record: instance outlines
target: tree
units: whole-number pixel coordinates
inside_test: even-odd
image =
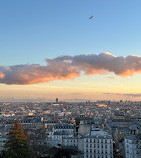
[[[17,119],[12,125],[11,132],[10,130],[8,140],[5,145],[5,150],[2,155],[2,157],[7,158],[29,158],[31,157],[31,153],[30,148],[28,142],[28,138],[23,129],[21,124],[20,124]]]
[[[69,149],[61,148],[60,148],[55,155],[55,157],[53,158],[71,158],[70,153],[71,153]]]
[[[33,157],[35,158],[44,154],[44,151],[45,153],[47,149],[46,138],[46,131],[44,127],[37,129],[33,131],[32,130],[32,135],[30,135],[31,146],[32,150],[32,154],[34,154]]]

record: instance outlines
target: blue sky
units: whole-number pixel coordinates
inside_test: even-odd
[[[141,55],[141,43],[140,45],[141,37],[141,19],[140,21],[141,13],[140,8],[141,4],[141,0],[120,0],[116,1],[110,0],[62,0],[26,0],[22,1],[16,0],[4,0],[0,2],[0,65],[11,65],[31,63],[35,63],[44,64],[44,58],[51,58],[64,55],[89,54],[93,53],[97,54],[108,51],[117,56],[126,56],[132,54]],[[93,15],[94,19],[90,20],[88,18]]]
[[[93,54],[99,54],[105,52],[109,52],[116,56],[141,55],[141,19],[140,21],[141,13],[141,0],[0,0],[0,66],[27,64],[38,64],[45,65],[45,58],[53,58],[65,55]],[[131,70],[131,77],[121,77],[111,71],[107,74],[103,75],[82,76],[78,77],[79,75],[73,80],[56,80],[46,83],[42,83],[42,76],[40,79],[40,70],[36,74],[39,78],[39,82],[34,82],[38,84],[20,85],[6,85],[5,82],[0,82],[0,98],[32,98],[43,97],[49,99],[53,99],[57,97],[64,99],[71,99],[75,98],[86,99],[131,99],[141,99],[141,85],[140,87],[141,74],[132,75],[132,68]],[[33,72],[27,71],[20,72],[20,66],[12,66],[12,70],[19,68],[17,71],[26,79],[30,78]],[[6,73],[0,72],[1,81],[3,81],[3,77],[7,79],[4,75],[11,75],[9,81],[15,77],[17,80],[22,79],[21,75],[19,78],[11,72],[10,74],[4,66]],[[140,97],[136,98],[128,98],[132,95],[125,95],[133,93]],[[140,63],[138,63],[139,69],[137,68],[138,73],[141,73],[140,67]],[[136,61],[133,57],[133,66],[136,65]],[[89,20],[90,15],[94,17],[93,19]],[[141,60],[138,56],[137,61]],[[130,76],[127,68],[127,74]],[[2,71],[4,67],[0,67]],[[27,70],[23,68],[22,70]],[[27,65],[22,66],[26,67]]]

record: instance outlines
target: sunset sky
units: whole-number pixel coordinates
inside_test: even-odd
[[[141,5],[141,0],[119,0],[117,1],[109,0],[27,0],[21,1],[17,0],[4,0],[0,2],[0,100],[20,100],[24,99],[49,100],[53,100],[57,97],[61,100],[85,101],[86,99],[95,100],[121,100],[141,100],[141,19],[140,21],[141,13],[140,7]],[[89,19],[92,15],[93,19]]]

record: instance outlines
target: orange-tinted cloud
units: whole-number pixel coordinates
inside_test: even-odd
[[[128,76],[132,76],[136,73],[141,73],[141,56],[130,55],[130,56],[125,57],[125,58],[121,56],[122,57],[115,56],[110,53],[109,54],[108,52],[97,55],[94,54],[88,55],[66,56],[54,58],[55,59],[46,59],[46,66],[42,66],[37,64],[27,65],[18,65],[10,66],[6,67],[0,66],[0,83],[9,84],[17,84],[21,85],[30,84],[40,83],[47,82],[55,80],[62,80],[73,79],[81,75],[82,73],[86,75],[92,75],[99,74],[103,75],[111,72],[115,73],[115,74],[123,77]]]
[[[55,80],[60,80],[58,79],[64,80],[69,79],[73,79],[80,75],[80,72],[68,63],[59,63],[61,62],[52,63],[48,62],[47,66],[43,66],[32,64],[34,65],[18,65],[7,67],[0,67],[0,69],[5,76],[2,78],[0,78],[0,83],[11,84],[17,84],[21,85],[30,84],[40,83],[47,82]]]

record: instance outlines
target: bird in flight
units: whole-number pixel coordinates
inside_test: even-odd
[[[91,19],[94,17],[92,16],[90,17],[88,18]]]

